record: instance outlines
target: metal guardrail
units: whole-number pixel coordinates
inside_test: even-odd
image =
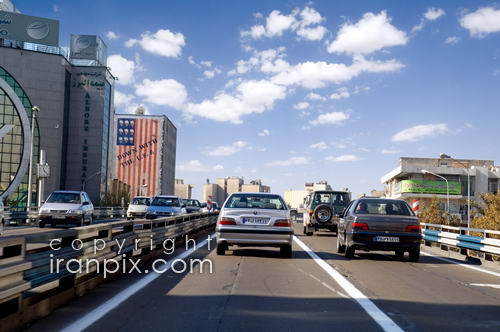
[[[93,212],[94,219],[124,218],[126,217],[127,208],[117,207],[94,207],[94,214]],[[11,211],[7,208],[5,208],[4,215],[6,224],[16,223],[28,219],[28,215],[27,211]],[[38,218],[38,208],[30,208],[29,219],[34,220]]]
[[[163,248],[164,240],[175,239],[175,243],[182,242],[187,235],[215,226],[218,213],[200,213],[149,220],[120,221],[96,224],[68,229],[33,233],[29,235],[0,237],[0,329],[16,329],[34,319],[40,318],[49,311],[62,304],[60,296],[66,296],[69,291],[72,297],[94,287],[103,280],[102,275],[104,259],[114,259],[121,262],[123,259],[143,257],[160,253]],[[80,261],[87,262],[94,260],[89,270],[78,271],[75,266]],[[58,250],[51,249],[50,244],[53,239],[57,239]],[[59,271],[54,270],[54,264],[59,258],[61,262]],[[97,240],[102,250],[95,250]],[[77,249],[73,248],[74,243],[78,244]],[[53,304],[50,299],[56,297]],[[96,272],[100,265],[100,273]],[[42,309],[35,306],[42,305]]]
[[[433,242],[438,243],[443,246],[450,246],[465,250],[473,250],[479,252],[484,253],[486,258],[491,260],[491,255],[500,255],[500,239],[492,238],[492,235],[500,235],[500,231],[480,229],[457,227],[445,225],[421,223],[423,236],[423,238],[427,245]],[[479,233],[483,236],[472,236],[471,233]]]

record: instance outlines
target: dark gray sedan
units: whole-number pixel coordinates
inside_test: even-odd
[[[339,228],[337,242],[337,252],[344,253],[346,257],[351,258],[355,255],[355,250],[376,251],[395,251],[397,259],[402,259],[405,252],[409,252],[409,259],[414,262],[418,260],[420,255],[421,229],[417,218],[406,202],[402,200],[371,198],[361,198],[351,202],[345,210],[339,221]]]

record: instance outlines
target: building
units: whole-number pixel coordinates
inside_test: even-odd
[[[143,109],[139,108],[134,115],[128,114],[116,114],[114,118],[113,132],[112,165],[112,171],[110,179],[117,179],[131,186],[130,196],[138,196],[142,195],[153,196],[162,194],[171,195],[175,193],[175,169],[177,129],[165,115],[144,115]]]
[[[79,190],[85,188],[95,203],[103,198],[108,190],[109,150],[109,125],[113,116],[114,78],[106,66],[106,46],[98,36],[73,35],[70,52],[59,46],[59,21],[25,15],[15,12],[9,12],[10,24],[0,21],[0,28],[3,32],[0,42],[0,115],[6,131],[0,136],[0,196],[19,208],[27,205],[28,179],[27,173],[30,156],[32,109],[38,109],[34,128],[32,194],[33,206],[37,201],[38,185],[36,164],[39,160],[40,150],[44,150],[45,160],[50,168],[50,174],[39,174],[47,177],[44,181],[44,199],[55,189]],[[41,35],[18,27],[28,21],[38,22],[40,27],[46,28],[47,33]],[[10,9],[10,2],[4,2],[3,9]]]
[[[290,208],[297,209],[301,208],[304,202],[305,197],[312,191],[331,191],[332,189],[331,185],[329,185],[327,181],[323,180],[315,183],[313,182],[306,182],[304,186],[304,190],[290,190],[284,192],[284,199],[287,204]]]
[[[271,190],[270,186],[263,185],[261,180],[252,180],[249,184],[245,184],[243,177],[231,177],[220,178],[216,179],[216,183],[211,183],[207,178],[207,183],[203,187],[203,200],[206,201],[211,200],[218,203],[220,207],[229,195],[235,192],[270,192]]]
[[[180,179],[175,179],[175,195],[183,199],[191,199],[192,197],[192,190],[193,186],[189,184],[184,184],[184,180]]]
[[[418,199],[423,207],[434,197],[439,198],[443,211],[448,195],[450,202],[450,213],[465,215],[467,210],[468,173],[470,178],[470,193],[471,199],[478,200],[483,193],[496,193],[499,189],[500,167],[494,165],[494,161],[488,160],[478,160],[442,158],[420,158],[402,157],[399,162],[399,166],[382,177],[381,182],[385,187],[384,191],[386,197],[403,199],[410,202]],[[444,178],[433,175],[431,172]]]
[[[328,191],[332,190],[332,188],[328,183],[327,181],[323,180],[322,181],[315,182],[317,183],[311,182],[305,183],[305,187],[304,190],[307,191],[311,192],[312,191]]]

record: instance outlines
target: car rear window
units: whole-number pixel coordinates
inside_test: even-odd
[[[229,198],[224,207],[226,208],[259,209],[282,210],[286,210],[286,206],[280,196],[276,195],[263,195],[241,194],[233,195]]]
[[[377,200],[373,200],[367,201],[363,200],[363,201],[358,202],[354,212],[356,214],[363,214],[386,215],[394,215],[409,216],[413,216],[413,213],[407,204],[403,201]]]

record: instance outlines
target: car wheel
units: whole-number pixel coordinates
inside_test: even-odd
[[[285,245],[280,247],[280,255],[284,258],[291,258],[292,256],[292,245]]]
[[[221,243],[217,244],[217,246],[216,251],[217,255],[225,255],[225,251],[226,251],[228,246],[226,246],[228,245],[224,243]]]
[[[395,258],[398,260],[403,260],[404,256],[404,250],[400,249],[397,249],[395,252]]]
[[[83,215],[80,220],[77,224],[77,227],[81,226],[85,226],[85,216]]]
[[[345,252],[345,254],[344,252],[346,258],[353,258],[355,254],[355,247],[354,245],[348,246],[346,244]]]
[[[413,262],[417,262],[419,260],[420,254],[420,247],[412,249],[409,252],[409,261]]]
[[[90,215],[90,217],[87,225],[89,225],[93,224],[93,215]]]
[[[341,241],[340,236],[337,236],[337,243],[336,245],[337,253],[345,253],[346,249],[346,246],[341,244]]]

